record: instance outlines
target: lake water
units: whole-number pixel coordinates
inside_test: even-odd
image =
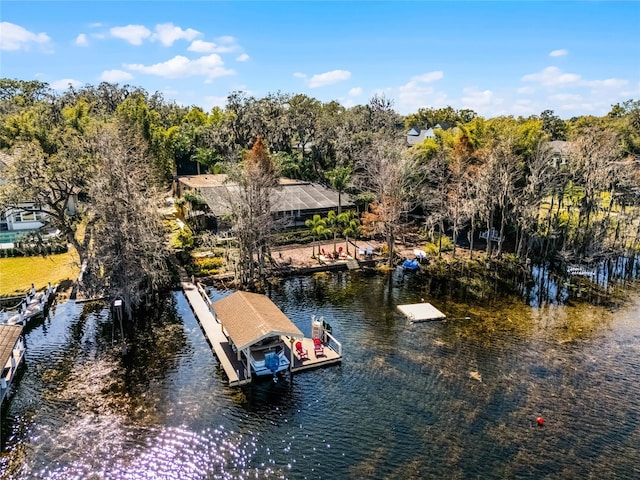
[[[601,307],[549,305],[533,308],[520,301],[500,299],[485,303],[466,304],[427,296],[420,279],[397,272],[384,277],[357,272],[288,279],[270,289],[269,297],[309,336],[312,315],[322,315],[344,347],[343,364],[283,378],[276,384],[269,379],[243,389],[225,387],[217,361],[181,292],[173,294],[162,313],[137,329],[135,347],[124,359],[107,311],[69,302],[57,305],[48,318],[26,334],[27,366],[10,403],[3,408],[2,479],[196,479],[275,478],[306,479],[417,478],[640,478],[640,297],[633,296],[628,305],[613,312]],[[420,302],[424,297],[450,316],[448,321],[410,325],[396,310],[398,304]],[[230,293],[211,290],[213,300]],[[535,425],[538,416],[545,418],[544,427]]]

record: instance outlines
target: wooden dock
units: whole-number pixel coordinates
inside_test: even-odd
[[[239,386],[250,382],[251,380],[242,361],[237,360],[236,354],[232,349],[227,338],[222,330],[222,326],[216,320],[211,307],[210,301],[205,299],[199,287],[190,282],[182,281],[181,284],[186,297],[206,337],[213,349],[221,365],[227,376],[228,380],[230,386]]]
[[[30,291],[20,303],[16,312],[3,312],[3,318],[0,319],[1,323],[5,323],[11,325],[26,325],[31,319],[44,314],[51,305],[56,295],[58,285],[52,287],[50,286],[40,291]]]
[[[214,315],[212,305],[203,288],[188,281],[181,281],[182,287],[186,297],[209,343],[212,347],[228,379],[229,386],[239,386],[250,383],[252,379],[243,362],[237,358],[237,354],[233,351],[220,323],[216,319]],[[292,373],[342,362],[342,346],[328,333],[323,346],[324,353],[315,357],[313,339],[309,338],[296,339],[292,342],[290,337],[282,337],[285,345],[285,351],[288,358],[293,360],[290,369]],[[297,354],[290,351],[297,340],[301,342],[304,349],[308,350],[308,358],[304,359],[299,358]]]
[[[13,381],[16,376],[18,370],[24,360],[25,348],[24,342],[22,336],[23,327],[20,325],[0,325],[0,363],[3,367],[0,376],[0,405],[3,403],[10,390]]]
[[[293,362],[292,371],[293,373],[338,363],[342,362],[342,356],[341,347],[334,348],[332,342],[323,344],[324,350],[323,354],[316,357],[314,353],[314,348],[313,339],[307,337],[297,341],[301,341],[303,350],[307,350],[308,354],[308,358],[302,360],[294,351],[293,358]],[[287,355],[291,359],[290,348],[290,338],[284,337]]]

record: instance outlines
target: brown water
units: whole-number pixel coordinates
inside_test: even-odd
[[[323,315],[344,347],[343,365],[303,373],[280,382],[264,381],[243,390],[225,387],[215,358],[181,292],[173,294],[162,313],[137,330],[134,350],[123,359],[106,310],[85,308],[70,302],[58,305],[49,318],[26,334],[27,366],[12,399],[3,412],[2,478],[68,479],[369,478],[640,478],[640,296],[632,294],[628,305],[613,312],[601,307],[549,305],[535,308],[515,299],[466,304],[428,296],[420,279],[397,272],[387,277],[358,273],[292,278],[272,288],[270,296],[308,336],[311,314]],[[409,325],[396,309],[398,304],[419,302],[424,297],[449,315],[449,321]],[[230,293],[213,290],[214,300]],[[545,417],[544,427],[535,425],[537,416]]]

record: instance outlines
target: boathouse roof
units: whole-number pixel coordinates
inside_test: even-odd
[[[22,332],[23,327],[20,325],[12,325],[0,324],[0,365],[4,366],[12,355],[12,351]]]
[[[238,349],[242,350],[268,337],[285,335],[302,339],[303,334],[279,308],[266,296],[260,294],[238,291],[213,303],[215,314],[230,339]]]

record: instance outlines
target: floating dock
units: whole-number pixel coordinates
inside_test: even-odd
[[[218,359],[227,377],[229,386],[240,386],[252,382],[252,376],[243,360],[239,359],[237,354],[224,331],[222,325],[216,318],[212,303],[203,287],[184,280],[181,284],[186,297],[206,337]],[[310,338],[300,338],[284,335],[282,336],[286,357],[292,360],[289,369],[291,373],[302,371],[338,363],[342,361],[342,345],[327,332],[323,339],[323,353],[316,356],[314,352],[314,341]],[[299,340],[302,344],[303,350],[308,350],[307,358],[300,358],[296,352],[292,352],[293,345]]]
[[[419,303],[417,304],[412,304],[400,305],[396,308],[401,312],[413,323],[445,319],[446,315],[429,303]]]

